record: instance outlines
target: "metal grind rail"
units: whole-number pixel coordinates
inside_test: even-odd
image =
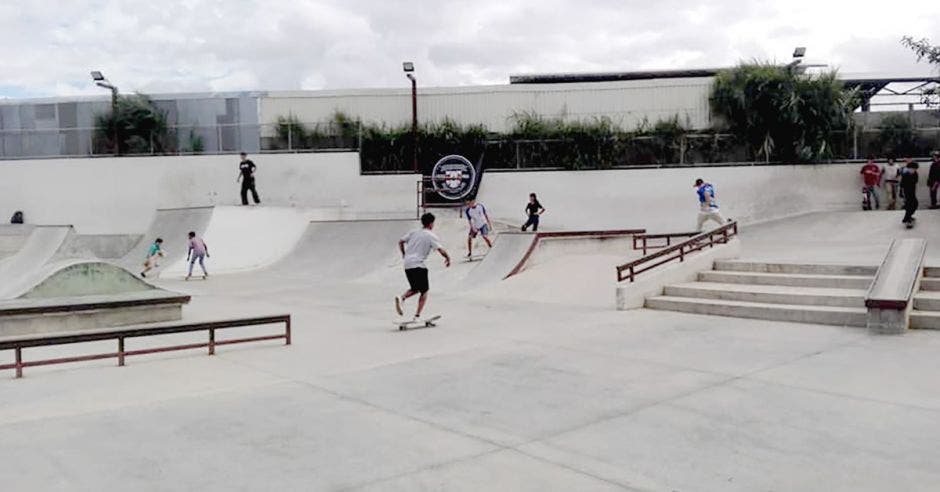
[[[192,323],[161,323],[139,328],[125,328],[117,330],[102,330],[54,335],[24,336],[0,341],[0,351],[13,350],[15,361],[11,364],[0,364],[0,371],[14,369],[16,378],[22,378],[24,368],[114,358],[118,358],[118,366],[125,366],[125,357],[174,351],[208,348],[208,355],[214,355],[217,346],[284,339],[286,345],[291,345],[291,315],[278,315]],[[23,355],[24,349],[100,341],[105,340],[117,340],[117,352],[112,352],[29,361],[25,361]],[[133,350],[125,350],[125,339],[201,331],[208,331],[208,342],[203,342]],[[216,331],[222,329],[284,323],[284,332],[279,334],[216,340]]]
[[[686,255],[707,248],[712,248],[717,244],[726,244],[730,239],[738,234],[738,222],[732,222],[707,232],[700,233],[682,242],[667,247],[661,250],[625,264],[616,267],[618,283],[628,279],[633,283],[636,275],[675,260],[684,261]]]
[[[661,234],[641,234],[633,236],[633,250],[641,250],[645,256],[648,252],[648,249],[654,249],[663,248],[671,246],[676,239],[693,237],[701,233],[698,231],[692,231],[690,232],[667,233]],[[665,240],[657,244],[648,244],[652,240]]]

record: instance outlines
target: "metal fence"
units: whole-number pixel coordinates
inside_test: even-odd
[[[220,124],[209,126],[172,126],[160,131],[126,131],[120,136],[121,146],[116,152],[114,136],[100,128],[60,128],[17,130],[0,130],[0,159],[14,159],[128,155],[172,155],[289,152],[359,151],[363,173],[410,172],[413,168],[414,147],[410,132],[363,127],[356,122],[308,122],[283,121],[275,124]],[[765,156],[755,155],[731,135],[719,133],[688,133],[684,134],[644,135],[619,134],[603,137],[579,136],[545,139],[521,138],[493,133],[484,139],[461,139],[446,135],[421,135],[418,150],[419,163],[435,162],[442,155],[458,153],[470,156],[484,155],[487,167],[493,169],[601,169],[626,167],[748,162],[768,160]],[[888,134],[876,129],[859,129],[834,134],[831,140],[831,160],[855,160],[869,156],[926,157],[933,149],[940,149],[940,127],[914,129],[906,135]]]

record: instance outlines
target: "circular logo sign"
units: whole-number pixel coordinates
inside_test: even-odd
[[[459,155],[449,155],[440,159],[433,168],[431,175],[431,181],[435,192],[443,198],[456,201],[464,198],[471,192],[476,181],[476,170],[469,160]]]

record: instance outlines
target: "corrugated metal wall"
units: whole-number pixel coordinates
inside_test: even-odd
[[[513,127],[512,115],[527,112],[547,117],[588,120],[597,117],[607,117],[626,130],[633,129],[645,119],[651,124],[678,115],[683,124],[693,129],[702,129],[710,126],[708,96],[712,78],[695,78],[571,84],[512,85],[446,88],[418,88],[418,112],[420,122],[439,122],[447,118],[466,124],[484,124],[490,131],[503,132]],[[301,121],[310,123],[329,120],[334,112],[338,110],[366,121],[394,125],[409,124],[411,119],[410,88],[365,90],[270,92],[260,100],[261,122],[272,123],[280,116],[292,115]]]

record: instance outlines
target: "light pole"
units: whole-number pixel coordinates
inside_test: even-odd
[[[113,131],[114,149],[115,155],[119,155],[118,129],[117,122],[117,106],[118,88],[109,82],[100,71],[91,71],[91,75],[97,86],[111,90],[111,99],[112,121]]]
[[[403,62],[403,70],[405,73],[407,78],[411,80],[412,96],[412,129],[413,151],[413,170],[416,174],[419,172],[418,165],[418,134],[416,86],[416,78],[414,75],[414,66],[413,62]]]

